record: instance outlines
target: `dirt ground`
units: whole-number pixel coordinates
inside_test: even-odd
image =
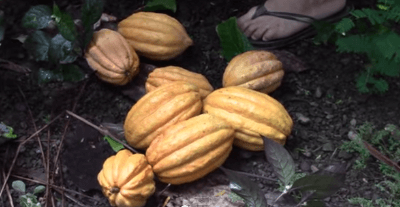
[[[20,26],[21,18],[31,5],[42,4],[52,5],[52,2],[32,0],[30,4],[2,0],[0,7],[8,18],[5,38],[0,47],[0,58],[5,59],[29,68],[32,72],[26,74],[0,69],[0,121],[14,128],[18,139],[0,145],[0,187],[11,166],[20,143],[57,116],[62,115],[55,122],[21,147],[10,177],[7,183],[24,178],[43,182],[47,179],[52,180],[52,202],[48,201],[47,206],[109,206],[108,202],[101,192],[96,178],[105,159],[114,153],[98,131],[80,121],[65,114],[65,110],[69,110],[97,125],[104,123],[123,123],[127,113],[136,101],[124,94],[126,87],[115,87],[100,81],[87,67],[81,67],[88,76],[78,83],[58,82],[39,85],[36,80],[36,71],[47,64],[34,62],[18,41],[12,38],[27,32]],[[358,154],[349,154],[339,149],[343,142],[349,140],[348,134],[353,128],[369,121],[380,128],[388,124],[400,125],[400,82],[396,79],[387,79],[390,85],[389,91],[381,95],[370,95],[360,94],[355,88],[355,78],[364,66],[366,59],[362,55],[336,53],[334,45],[316,45],[308,38],[295,44],[277,51],[286,54],[290,53],[301,60],[306,70],[299,72],[287,72],[279,89],[271,94],[285,106],[294,121],[293,130],[287,141],[286,149],[292,154],[296,165],[296,172],[310,173],[333,163],[351,163],[358,158]],[[199,1],[188,0],[184,1],[177,0],[178,9],[176,13],[170,13],[184,25],[195,44],[177,58],[166,62],[155,62],[142,58],[141,62],[158,66],[176,65],[205,75],[215,89],[222,87],[222,75],[227,63],[219,53],[221,49],[216,31],[216,25],[232,16],[239,16],[253,6],[263,2],[254,0],[245,1],[229,0]],[[333,195],[324,200],[326,206],[351,206],[346,199],[354,197],[362,197],[372,199],[388,196],[379,192],[375,185],[384,179],[380,173],[378,163],[374,159],[369,162],[368,167],[362,171],[350,169],[346,175],[346,186]],[[161,206],[167,195],[171,198],[167,206],[172,207],[191,206],[189,198],[183,198],[184,190],[192,195],[210,187],[218,187],[219,191],[226,189],[228,180],[219,169],[201,180],[180,186],[171,186],[163,196],[150,198],[147,207]],[[228,168],[273,178],[273,172],[263,153],[252,153],[235,148],[224,165]],[[105,12],[121,19],[125,18],[142,5],[143,1],[106,1]],[[278,186],[266,180],[250,178],[258,183],[264,194],[274,192]],[[0,206],[11,206],[6,193],[11,192],[15,206],[19,206],[16,200],[20,194],[11,189],[2,194],[0,201]],[[375,1],[348,1],[358,8],[370,5]],[[56,1],[61,5],[79,5],[80,1]],[[25,180],[29,190],[40,184]],[[43,160],[50,161],[49,170],[44,169]],[[166,185],[158,183],[158,192]],[[80,65],[85,65],[85,61],[79,58]],[[68,190],[63,190],[54,186],[62,186]],[[196,205],[214,206],[208,203]],[[243,206],[243,203],[231,205]],[[58,158],[59,162],[53,163]]]

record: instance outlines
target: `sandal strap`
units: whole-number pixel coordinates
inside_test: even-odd
[[[258,6],[255,13],[254,14],[251,19],[254,19],[260,16],[264,15],[268,15],[286,19],[298,21],[311,24],[312,22],[316,21],[316,19],[312,17],[305,15],[297,14],[286,12],[272,12],[268,11],[264,4],[262,4]]]

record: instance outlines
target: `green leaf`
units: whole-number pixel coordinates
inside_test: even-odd
[[[102,0],[85,0],[85,2],[82,7],[82,17],[81,19],[83,24],[84,30],[84,31],[80,39],[81,41],[81,48],[86,48],[87,44],[88,45],[92,38],[93,32],[93,24],[97,22],[100,18],[101,17],[104,5],[104,1]]]
[[[54,3],[53,8],[53,13],[52,17],[54,17],[56,22],[57,27],[61,35],[66,39],[72,42],[75,40],[78,34],[76,30],[75,24],[71,16],[67,13],[60,11],[59,7]]]
[[[13,189],[23,193],[25,193],[26,190],[26,186],[24,182],[20,180],[17,180],[12,182],[12,187]]]
[[[47,27],[49,23],[52,19],[51,17],[52,13],[51,8],[45,5],[38,5],[30,8],[27,13],[26,12],[24,16],[22,19],[22,26],[26,28],[38,29],[42,29]]]
[[[41,185],[40,185],[36,187],[35,188],[33,194],[35,195],[41,193],[45,191],[45,186]]]
[[[27,51],[34,57],[36,61],[47,61],[48,59],[48,52],[50,44],[50,37],[45,33],[43,31],[37,30],[38,31],[34,31],[31,35],[30,34],[24,43],[24,46]]]
[[[62,75],[60,72],[55,72],[55,70],[45,70],[41,68],[38,72],[38,80],[39,84],[47,83],[53,81],[61,81],[63,80]]]
[[[172,10],[170,11],[176,12],[177,5],[175,0],[149,0],[145,6],[144,11],[149,11],[166,10]]]
[[[104,139],[105,140],[107,141],[115,152],[119,152],[118,151],[124,148],[124,146],[110,137],[109,136],[105,136]]]
[[[315,199],[322,199],[334,194],[337,191],[345,185],[344,183],[345,181],[346,163],[342,164],[332,165],[324,169],[313,174],[306,176],[295,181],[290,191],[294,191],[296,190],[301,191],[303,196],[302,201],[310,200]]]
[[[77,57],[77,54],[75,54],[72,42],[64,38],[65,37],[60,34],[58,34],[52,38],[50,43],[49,52],[49,59],[53,61],[55,63],[70,63],[75,61]]]
[[[63,81],[77,82],[82,80],[85,78],[85,74],[82,71],[80,67],[74,64],[62,64],[64,65],[60,65],[62,72],[62,77]]]
[[[104,5],[104,1],[102,0],[85,0],[85,2],[82,7],[82,17],[81,19],[85,28],[90,27],[99,20],[102,14],[103,9]]]
[[[264,196],[262,192],[258,186],[258,184],[252,181],[248,178],[247,177],[237,173],[235,171],[220,167],[220,168],[228,177],[230,181],[229,185],[231,190],[242,198],[243,198],[248,207],[263,207],[268,206]]]
[[[343,33],[347,32],[355,26],[354,22],[349,18],[343,18],[343,19],[335,24],[335,30],[339,33]]]
[[[276,142],[263,136],[262,136],[264,143],[265,154],[267,159],[269,163],[273,166],[274,172],[282,183],[286,186],[291,185],[292,179],[295,173],[295,165],[293,160],[290,154],[289,153],[283,146]]]
[[[14,129],[11,127],[6,125],[2,122],[0,122],[0,135],[3,137],[10,139],[14,139],[18,136],[14,134]]]
[[[216,30],[220,40],[220,44],[222,48],[222,54],[227,61],[229,61],[235,56],[244,52],[255,49],[253,47],[247,38],[240,30],[237,25],[237,18],[235,17],[231,17],[226,21],[217,25],[217,26]]]

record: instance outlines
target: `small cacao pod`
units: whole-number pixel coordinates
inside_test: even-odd
[[[181,81],[178,81],[163,85],[152,91],[146,94],[131,108],[126,117],[124,125],[125,138],[130,146],[140,149],[146,149],[154,139],[158,135],[165,129],[174,124],[200,114],[202,109],[202,103],[198,87],[189,83]]]
[[[161,85],[175,81],[185,81],[193,84],[199,87],[199,91],[202,98],[204,98],[210,93],[214,90],[212,86],[204,76],[200,74],[192,72],[183,68],[175,66],[166,66],[168,67],[163,67],[155,69],[154,71],[150,73],[145,83],[146,91],[149,92]]]
[[[217,117],[207,114],[202,114],[180,122],[169,127],[154,140],[146,151],[146,156],[149,162],[153,167],[154,172],[160,181],[177,185],[193,181],[203,177],[223,164],[231,152],[233,139],[234,129],[228,123]]]
[[[102,29],[94,33],[92,39],[85,53],[85,57],[90,67],[95,70],[98,77],[102,80],[115,85],[124,85],[131,81],[134,76],[138,74],[139,70],[139,60],[138,56],[131,46],[127,42],[122,35],[115,31],[108,29]]]
[[[190,46],[194,43],[188,35],[182,24],[177,20],[169,15],[151,12],[137,12],[123,20],[118,25],[118,30],[127,40],[132,46],[138,54],[147,58],[154,60],[168,60],[176,57],[185,51]]]
[[[276,57],[273,53],[266,51],[256,50],[245,52],[236,56],[231,60],[227,66],[223,75],[223,87],[235,86],[239,86],[251,89],[265,93],[269,93],[277,89],[281,84],[284,75],[284,71],[281,63]]]
[[[117,154],[110,157],[104,162],[103,167],[98,176],[98,181],[102,188],[102,192],[108,199],[111,205],[111,206],[124,207],[140,207],[144,206],[147,200],[155,191],[155,187],[154,176],[151,165],[147,161],[146,157],[142,154],[133,154],[128,150],[125,149],[118,152]]]
[[[286,141],[287,136],[291,133],[293,122],[290,116],[282,104],[273,98],[266,94],[239,86],[232,86],[230,87],[222,88],[214,91],[207,96],[203,102],[203,112],[208,113],[221,118],[233,126],[235,130],[235,136],[234,145],[246,149],[254,151],[260,151],[264,150],[263,141],[260,135],[267,137],[283,145]]]

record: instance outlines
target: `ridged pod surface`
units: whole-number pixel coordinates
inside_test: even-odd
[[[257,50],[253,50],[240,54],[236,56],[231,60],[227,66],[223,75],[223,87],[235,86],[239,86],[251,89],[265,93],[269,93],[277,89],[281,84],[284,75],[284,71],[281,63],[272,52]]]
[[[262,135],[275,141],[283,145],[286,141],[287,136],[291,133],[293,122],[290,116],[282,104],[273,98],[266,94],[239,86],[233,86],[229,87],[223,88],[214,91],[205,98],[203,102],[203,112],[208,113],[221,118],[233,126],[235,130],[235,136],[234,145],[246,149],[254,151],[260,151],[264,150],[263,141],[260,135]]]
[[[131,81],[134,76],[138,74],[139,70],[139,60],[138,56],[122,35],[115,31],[108,29],[101,29],[93,34],[92,40],[91,40],[85,53],[85,57],[90,67],[95,70],[98,77],[102,80],[109,83],[117,85],[124,85]]]
[[[166,66],[168,67],[163,67],[155,69],[154,71],[150,73],[145,83],[146,91],[149,92],[153,90],[162,85],[176,81],[185,81],[193,84],[199,87],[199,91],[203,99],[210,93],[214,90],[212,86],[209,82],[203,75],[198,73],[192,72],[183,68],[175,66]]]
[[[174,184],[181,184],[191,182],[203,177],[223,164],[231,152],[233,139],[234,129],[228,123],[217,117],[207,114],[202,114],[171,126],[158,136],[150,145],[146,152],[146,156],[149,162],[153,167],[153,171],[162,182]]]
[[[154,139],[157,136],[165,129],[178,122],[188,119],[201,113],[202,107],[202,102],[198,87],[189,83],[181,81],[178,81],[163,85],[152,91],[144,95],[129,111],[125,120],[124,126],[125,138],[130,146],[140,149],[146,149]]]
[[[190,46],[194,43],[188,35],[182,24],[177,20],[169,15],[151,12],[137,12],[123,20],[118,25],[118,30],[128,41],[139,55],[146,57],[153,60],[168,60],[176,57],[185,51]]]
[[[111,205],[111,206],[124,207],[140,207],[144,206],[147,200],[155,191],[154,173],[153,173],[151,165],[147,161],[146,157],[142,154],[133,154],[128,150],[125,149],[118,152],[117,154],[110,157],[104,162],[103,167],[98,176],[98,181],[102,188],[102,192],[108,199]]]

